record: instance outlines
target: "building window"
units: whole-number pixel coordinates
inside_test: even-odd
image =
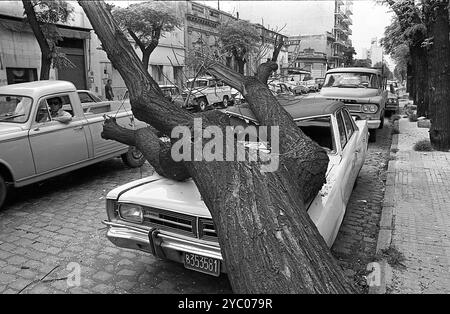
[[[152,71],[152,77],[154,80],[158,82],[162,82],[163,80],[163,65],[151,65]]]
[[[37,76],[37,69],[35,68],[6,68],[7,78],[7,82],[8,84],[12,84],[28,82],[35,81],[38,79]]]
[[[219,17],[219,12],[211,10],[210,11],[210,16],[215,17]]]

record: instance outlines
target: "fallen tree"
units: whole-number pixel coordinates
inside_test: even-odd
[[[158,173],[177,180],[184,180],[190,175],[195,182],[213,218],[233,291],[237,293],[350,293],[355,291],[332,256],[328,247],[306,212],[305,201],[318,193],[325,180],[328,158],[324,150],[303,134],[286,111],[280,105],[266,86],[267,79],[276,66],[273,60],[260,66],[256,77],[245,77],[217,63],[211,64],[207,71],[242,92],[262,125],[279,126],[279,168],[273,172],[261,172],[261,162],[238,161],[173,161],[169,149],[173,143],[162,142],[151,129],[131,130],[120,127],[112,120],[106,122],[103,137],[138,146]],[[180,108],[165,99],[157,84],[143,67],[127,39],[120,30],[103,1],[79,1],[99,38],[109,58],[124,80],[129,91],[132,110],[136,118],[149,124],[163,134],[170,136],[173,128],[183,126],[194,129],[194,115]],[[216,126],[223,130],[230,125],[230,118],[219,112],[208,112],[201,115],[203,128]],[[193,150],[198,142],[206,143],[205,139],[192,138],[191,143]]]

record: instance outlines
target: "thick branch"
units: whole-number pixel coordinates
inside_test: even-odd
[[[117,141],[126,145],[137,147],[144,155],[146,159],[154,168],[156,172],[162,176],[179,181],[183,181],[191,176],[185,167],[183,162],[174,162],[171,156],[171,142],[163,142],[155,133],[155,129],[151,127],[143,128],[136,130],[131,130],[118,125],[115,118],[109,118],[105,120],[102,134],[101,134],[102,138]]]

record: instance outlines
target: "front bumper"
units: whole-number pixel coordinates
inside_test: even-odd
[[[222,273],[226,273],[226,269],[224,264],[219,245],[212,242],[208,243],[202,242],[198,239],[177,235],[154,228],[143,226],[138,227],[119,222],[105,221],[102,222],[108,227],[107,238],[118,247],[143,251],[154,255],[164,259],[168,259],[180,263],[184,263],[184,253],[192,253],[220,260],[221,266],[220,268]]]

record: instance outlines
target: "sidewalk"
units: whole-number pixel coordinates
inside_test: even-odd
[[[420,140],[429,139],[428,128],[418,128],[416,122],[409,122],[408,118],[403,118],[399,120],[400,134],[393,136],[393,149],[397,141],[397,151],[395,160],[389,162],[386,190],[377,249],[394,247],[405,256],[405,260],[392,269],[391,278],[386,279],[386,293],[450,293],[450,152],[417,152],[413,150],[414,144]]]

